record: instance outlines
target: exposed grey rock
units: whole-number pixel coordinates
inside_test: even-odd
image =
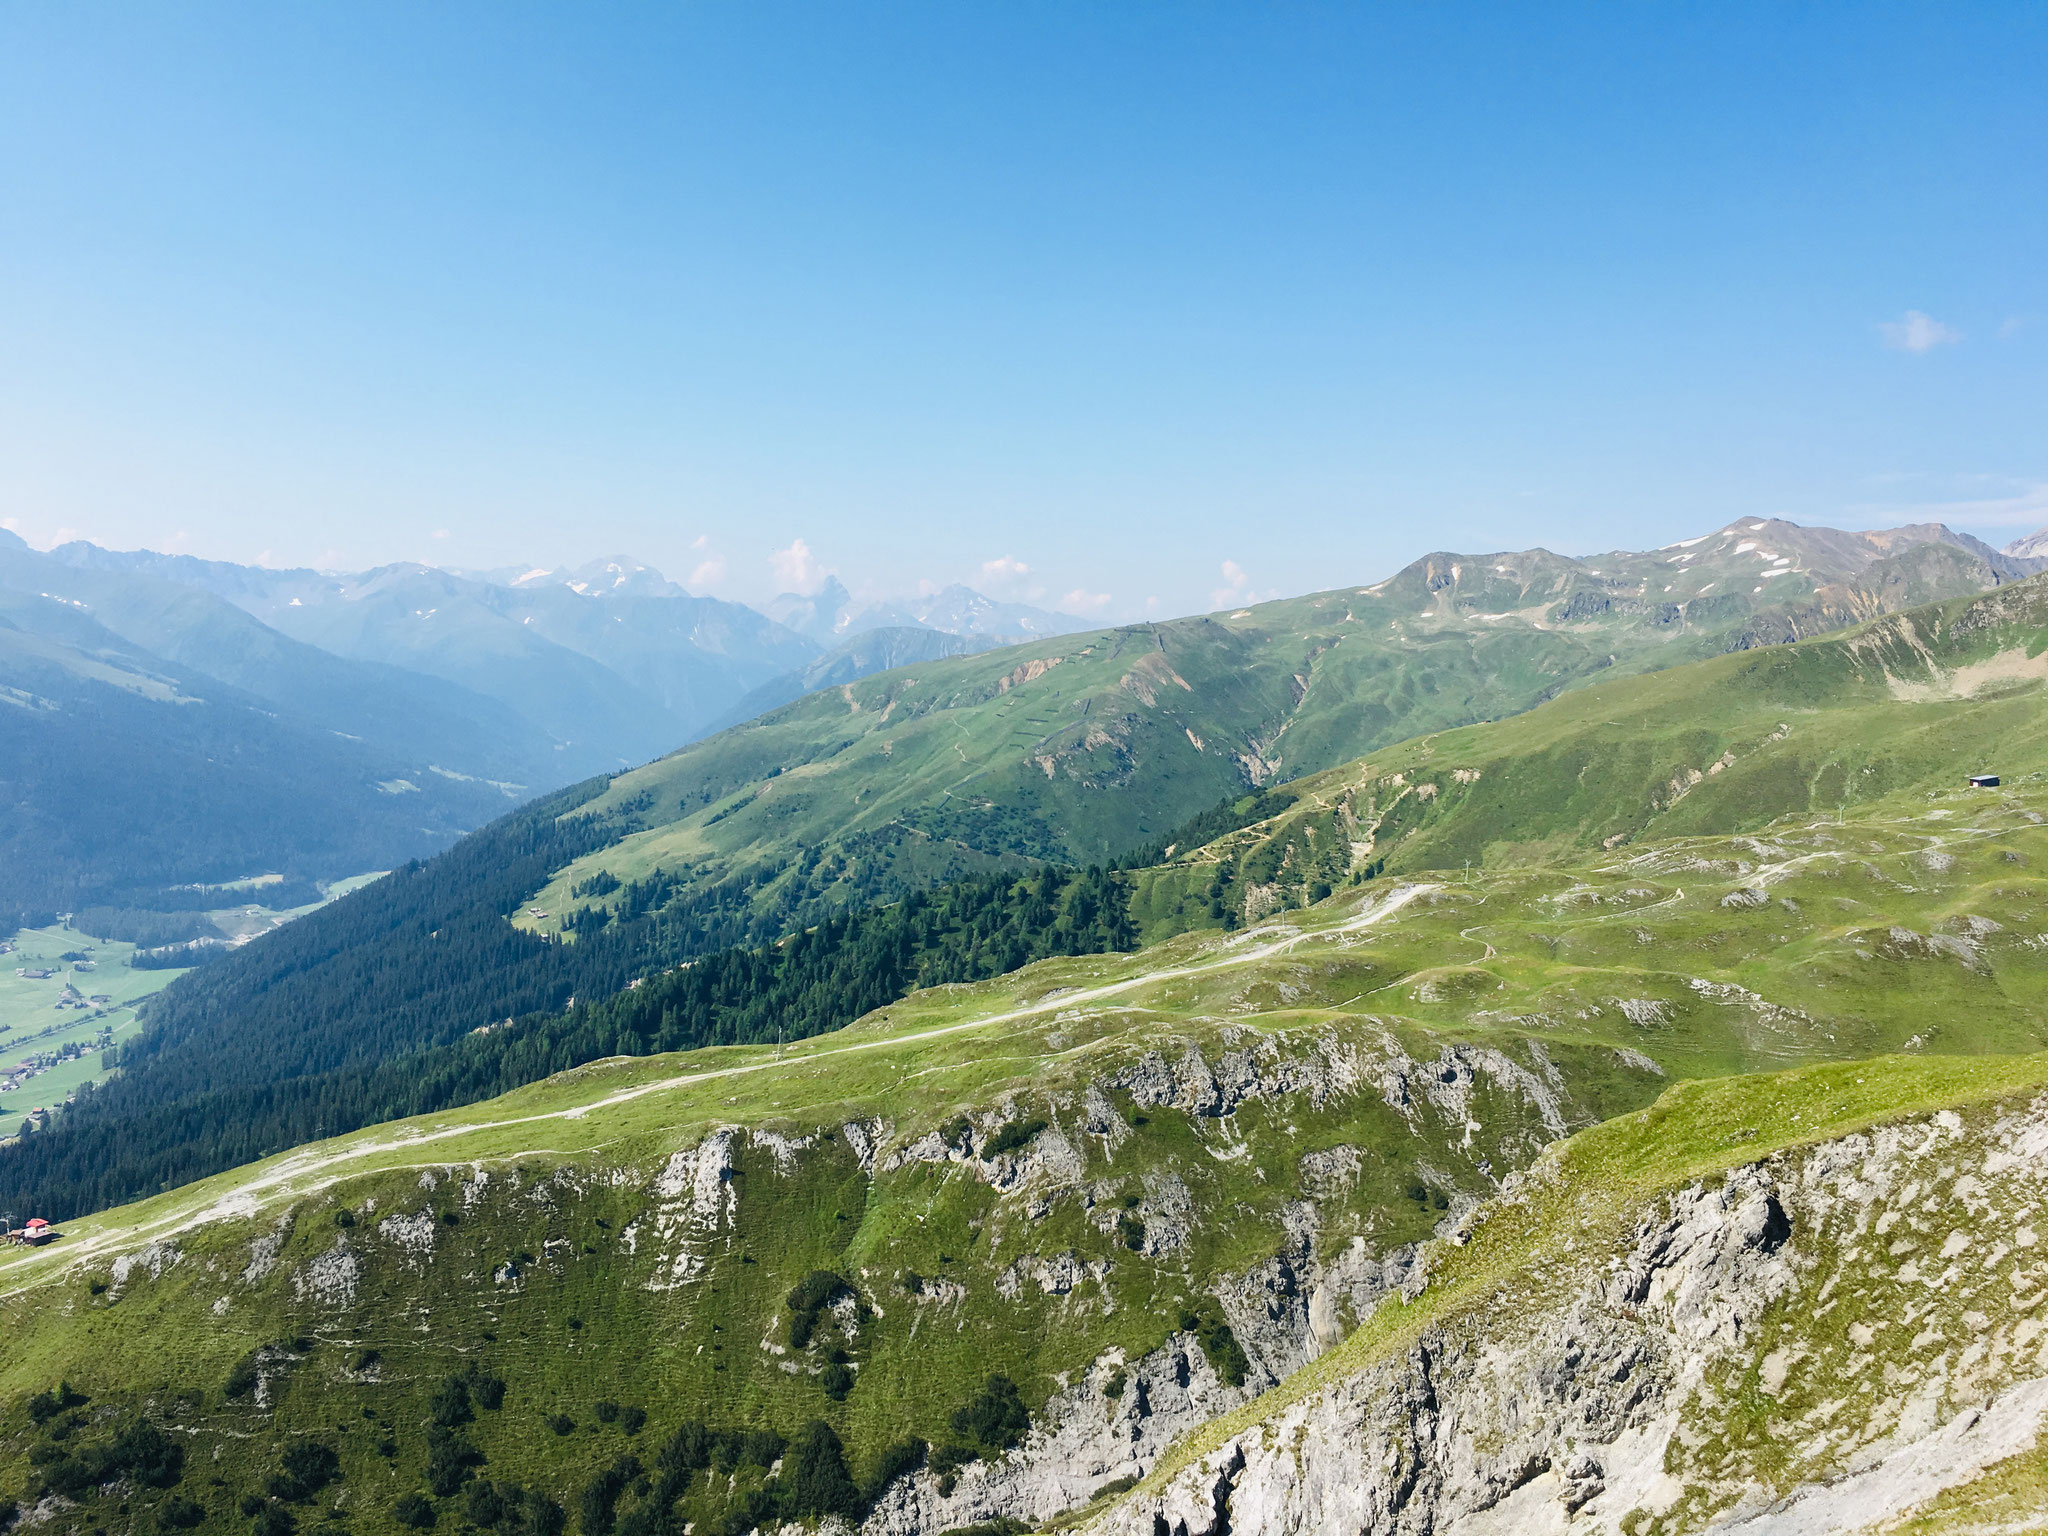
[[[661,1247],[655,1274],[647,1283],[649,1289],[666,1290],[693,1282],[706,1267],[706,1244],[717,1232],[730,1230],[737,1213],[737,1193],[732,1184],[733,1151],[741,1130],[728,1126],[715,1129],[696,1145],[673,1153],[654,1181],[653,1193],[657,1202],[651,1214],[654,1238]],[[639,1237],[637,1225],[632,1230],[635,1244]]]
[[[152,1241],[134,1254],[117,1257],[111,1265],[109,1296],[110,1300],[118,1298],[132,1276],[145,1272],[151,1280],[159,1279],[165,1271],[180,1262],[184,1256],[175,1242]],[[281,1227],[278,1232],[254,1245],[257,1249],[264,1249],[268,1260],[273,1262],[284,1233]],[[251,1268],[255,1267],[257,1257],[252,1253]]]
[[[289,1219],[280,1222],[269,1232],[251,1241],[250,1258],[241,1278],[244,1285],[254,1285],[262,1281],[274,1267],[285,1238],[289,1231]],[[427,1235],[430,1246],[432,1235],[430,1231]]]
[[[432,1210],[395,1214],[378,1222],[377,1233],[399,1249],[413,1268],[423,1268],[431,1260],[436,1240],[436,1221]]]
[[[1233,1389],[1222,1382],[1191,1335],[1175,1334],[1166,1345],[1131,1363],[1116,1351],[1100,1359],[1082,1380],[1054,1394],[1024,1443],[994,1461],[972,1463],[960,1471],[952,1494],[940,1494],[938,1480],[927,1470],[899,1480],[887,1490],[862,1527],[867,1536],[923,1536],[989,1521],[1000,1515],[1037,1522],[1084,1503],[1107,1482],[1145,1473],[1169,1444],[1216,1415],[1237,1407],[1252,1394],[1252,1384]],[[1111,1400],[1103,1388],[1119,1368],[1126,1374],[1122,1394]]]
[[[1016,1299],[1029,1284],[1048,1295],[1069,1295],[1086,1281],[1101,1282],[1107,1275],[1111,1266],[1104,1260],[1084,1261],[1069,1250],[1048,1256],[1031,1255],[1014,1262],[999,1273],[996,1282],[997,1291],[1007,1299]]]
[[[1358,1149],[1347,1145],[1339,1146],[1307,1153],[1299,1160],[1302,1188],[1313,1197],[1324,1198],[1343,1195],[1356,1185],[1364,1160]]]
[[[876,1172],[878,1155],[889,1134],[889,1125],[878,1117],[866,1120],[846,1122],[842,1127],[842,1133],[864,1173],[872,1177]]]
[[[1379,1359],[1278,1409],[1148,1495],[1112,1505],[1087,1536],[1223,1536],[1223,1532],[1463,1533],[1617,1532],[1656,1516],[1671,1529],[1796,1536],[1878,1528],[2029,1445],[2048,1421],[2048,1325],[2030,1314],[2048,1287],[2034,1221],[2048,1195],[2048,1095],[1972,1131],[1952,1112],[1791,1153],[1652,1202],[1619,1253],[1546,1286],[1535,1274],[1504,1281],[1493,1303],[1444,1316],[1399,1356]],[[1775,1460],[1745,1460],[1721,1425],[1747,1390],[1786,1400],[1797,1421],[1771,1431]],[[1844,1332],[1807,1333],[1805,1318],[1847,1306]],[[1888,1334],[1896,1341],[1882,1371],[1871,1363]]]
[[[326,1306],[343,1307],[354,1303],[361,1268],[345,1237],[337,1237],[333,1246],[313,1259],[292,1276],[295,1297],[301,1300],[312,1300]]]

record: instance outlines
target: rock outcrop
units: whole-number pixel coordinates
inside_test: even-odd
[[[1092,1522],[1089,1536],[1222,1536],[1223,1532],[1492,1533],[1740,1531],[1750,1536],[1808,1536],[1876,1528],[2032,1447],[2048,1406],[2048,1323],[2036,1315],[2048,1284],[2038,1229],[2048,1187],[2048,1098],[1969,1121],[1953,1111],[1775,1157],[1654,1201],[1616,1249],[1504,1280],[1485,1305],[1445,1316],[1333,1384],[1308,1392]]]

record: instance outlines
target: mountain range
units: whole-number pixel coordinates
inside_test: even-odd
[[[628,841],[650,795],[580,785],[179,979],[112,1083],[0,1158],[0,1203],[50,1202],[62,1235],[0,1256],[0,1307],[19,1346],[0,1359],[0,1491],[50,1529],[185,1529],[678,1533],[761,1529],[1199,1536],[1301,1529],[1600,1532],[2033,1530],[2048,1518],[2048,1359],[2039,1348],[2048,977],[2039,868],[2048,855],[2048,576],[1887,607],[1955,569],[1939,540],[1880,549],[1855,583],[1813,583],[1799,531],[1742,525],[1670,551],[1568,571],[1458,558],[1304,605],[1341,650],[1344,612],[1392,626],[1496,578],[1528,635],[1598,635],[1615,658],[1519,714],[1424,730],[1300,777],[1252,780],[1111,871],[1014,866],[828,916],[677,964],[707,907],[687,883],[609,881],[603,861],[563,891],[588,920],[543,937],[507,923],[557,871]],[[1643,579],[1691,590],[1813,587],[1652,654],[1713,653],[1654,669],[1622,649]],[[1725,647],[1733,636],[1870,602],[1870,618],[1790,643]],[[1077,658],[1011,680],[999,703],[1084,664]],[[444,947],[455,988],[408,994]],[[982,675],[975,655],[916,664]]]
[[[1400,740],[1516,713],[1590,681],[1798,639],[1938,599],[1987,591],[2043,568],[1932,524],[1863,534],[1746,518],[1667,549],[1566,558],[1541,550],[1486,555],[1430,554],[1380,582],[1194,618],[1091,631],[873,674],[795,701],[614,779],[588,810],[606,821],[605,841],[568,865],[527,905],[549,916],[521,919],[538,933],[565,932],[580,908],[605,909],[637,897],[575,895],[596,879],[651,882],[696,893],[748,891],[757,909],[810,914],[1032,859],[1084,864],[1126,857],[1227,798],[1331,767]]]
[[[1516,712],[1592,677],[1792,639],[1928,600],[1996,587],[2044,564],[1928,524],[1860,535],[1752,518],[1663,550],[1568,559],[1545,552],[1428,556],[1378,584],[1154,625],[1074,632],[1070,620],[953,587],[894,606],[857,606],[838,582],[769,605],[777,617],[690,593],[623,556],[575,569],[462,573],[406,564],[355,574],[271,569],[71,543],[42,554],[0,531],[0,591],[9,595],[3,681],[21,701],[7,746],[11,798],[0,906],[22,922],[85,906],[148,909],[174,887],[273,872],[324,881],[430,854],[508,805],[561,785],[634,767],[594,804],[611,831],[529,900],[538,931],[605,919],[607,905],[568,894],[592,878],[680,883],[713,909],[787,920],[1022,861],[1120,858],[1231,795],[1329,766],[1404,737]],[[260,791],[236,775],[241,762],[262,763]],[[715,920],[719,943],[757,930]]]
[[[431,853],[511,803],[593,774],[615,772],[809,690],[907,661],[995,644],[990,625],[1014,617],[1021,633],[1042,632],[1053,616],[1003,608],[962,589],[916,606],[925,617],[958,618],[960,635],[908,613],[848,615],[813,639],[738,604],[693,596],[648,567],[620,557],[574,570],[467,574],[402,564],[356,574],[274,569],[70,543],[42,553],[0,530],[0,595],[6,603],[0,677],[23,708],[5,745],[11,803],[0,909],[22,922],[86,904],[146,907],[170,886],[274,872],[329,879]],[[260,793],[234,766],[241,759],[262,764]]]
[[[1017,603],[997,601],[958,583],[918,596],[878,604],[858,605],[837,577],[828,576],[815,594],[782,593],[766,606],[771,618],[824,644],[835,644],[869,630],[883,628],[925,628],[974,639],[1011,640],[1070,633],[1088,626],[1068,616]]]
[[[813,944],[853,968],[829,985],[812,976],[773,1006],[746,1004],[744,1029],[801,1033],[838,1024],[911,983],[1008,971],[1085,930],[1090,948],[1165,942],[1191,929],[1245,927],[1376,878],[1629,856],[1639,842],[1753,833],[1777,817],[1839,815],[1877,801],[1944,790],[1981,771],[2023,783],[2048,767],[2040,710],[2048,584],[2037,578],[1906,610],[1796,644],[1751,647],[1653,671],[1604,667],[1544,704],[1494,721],[1410,733],[1363,757],[1248,793],[1244,778],[1164,836],[1144,832],[1145,800],[1176,790],[1179,780],[1136,776],[1115,795],[1130,804],[1123,871],[1074,872],[1059,848],[974,847],[972,834],[1015,838],[1023,820],[987,814],[954,835],[884,841],[874,829],[903,825],[915,802],[863,827],[861,802],[880,781],[778,770],[717,803],[775,829],[776,796],[837,794],[843,841],[807,832],[800,798],[784,821],[790,842],[706,879],[702,854],[669,862],[672,832],[636,830],[669,793],[645,778],[679,760],[565,790],[178,980],[150,1004],[148,1031],[125,1056],[123,1073],[24,1153],[0,1160],[0,1200],[71,1189],[60,1208],[97,1204],[335,1128],[466,1100],[613,1051],[650,1048],[609,1024],[508,1031],[668,973],[743,999],[767,984],[756,967],[819,964]],[[655,991],[660,1048],[704,1043],[684,1009],[672,1041]],[[1048,687],[1063,666],[991,691],[999,703]],[[971,923],[932,903],[941,891],[970,892]],[[1033,866],[1059,874],[1057,891],[1012,889]],[[1060,783],[1032,757],[1024,785]],[[931,665],[983,669],[979,655]],[[921,863],[891,852],[931,844]]]

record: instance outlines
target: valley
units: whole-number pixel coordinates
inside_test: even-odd
[[[196,965],[382,878],[366,873],[311,892],[314,900],[285,910],[245,900],[237,906],[185,913],[177,929],[166,929],[164,915],[101,911],[76,914],[77,924],[20,930],[0,943],[0,1144],[20,1134],[22,1121],[39,1108],[54,1116],[81,1091],[106,1081],[113,1069],[101,1054],[128,1045],[141,1029],[140,1005]],[[289,887],[272,875],[222,886],[214,895],[275,898]]]

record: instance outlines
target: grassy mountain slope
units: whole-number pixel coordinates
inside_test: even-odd
[[[1533,862],[1570,849],[1622,848],[1644,838],[1739,830],[1782,815],[1840,813],[1908,787],[1952,786],[1981,771],[2030,782],[2048,769],[2048,733],[2042,729],[2043,683],[2048,681],[2048,582],[2035,580],[1889,617],[1845,635],[1733,655],[1671,672],[1598,682],[1515,719],[1428,736],[1285,787],[1293,803],[1258,824],[1146,877],[1136,910],[1151,932],[1171,931],[1217,907],[1240,917],[1305,900],[1367,869],[1400,871]]]
[[[1427,557],[1385,582],[1200,618],[1071,636],[889,672],[811,696],[619,778],[600,804],[628,834],[563,871],[535,900],[537,930],[553,931],[580,902],[573,889],[601,871],[628,883],[660,872],[683,891],[763,873],[757,899],[766,904],[868,899],[1027,857],[1084,863],[1126,854],[1243,789],[1322,770],[1402,740],[1516,713],[1594,677],[1636,673],[1833,629],[1912,604],[1984,591],[2027,568],[1935,528],[1866,535],[1746,521],[1669,551],[1566,559],[1545,553]]]
[[[73,1224],[51,1249],[0,1258],[0,1297],[17,1347],[0,1365],[7,1495],[83,1476],[139,1416],[168,1428],[187,1451],[175,1490],[129,1482],[130,1517],[228,1519],[240,1501],[376,1531],[427,1505],[457,1523],[478,1478],[541,1489],[568,1508],[623,1455],[645,1464],[616,1480],[622,1530],[742,1528],[768,1514],[864,1508],[873,1531],[945,1530],[1002,1514],[1040,1521],[1152,1466],[1172,1442],[1327,1353],[1415,1274],[1414,1247],[1570,1130],[1648,1105],[1673,1079],[1881,1052],[2041,1050],[2048,799],[2025,786],[1992,794],[1897,795],[1848,818],[1793,818],[1756,837],[1662,840],[1552,868],[1478,870],[1470,883],[1376,881],[1242,934],[1189,934],[1139,954],[1045,961],[999,980],[920,993],[836,1034],[793,1045],[602,1061],[487,1103],[354,1134]],[[1756,1131],[1732,1156],[1914,1102],[2027,1079],[2032,1068],[1985,1058],[1858,1071],[1878,1086],[1799,1088],[1778,1112],[1750,1086],[1740,1121],[1688,1112],[1662,1161],[1613,1162],[1641,1177],[1685,1168],[1709,1118]],[[660,1480],[659,1452],[686,1423],[801,1437],[814,1418],[834,1428],[856,1480],[839,1504],[808,1503],[801,1456],[772,1480],[736,1441],[721,1451],[731,1475]],[[973,1414],[992,1369],[1013,1379],[1035,1428],[1007,1453],[1002,1411]],[[304,1500],[279,1471],[289,1446],[328,1446],[341,1476]],[[501,1407],[453,1411],[448,1377],[508,1383]],[[33,1423],[23,1400],[63,1379],[93,1400]],[[79,1529],[112,1498],[79,1485],[51,1528]],[[887,1459],[910,1436],[938,1448],[921,1472]]]

